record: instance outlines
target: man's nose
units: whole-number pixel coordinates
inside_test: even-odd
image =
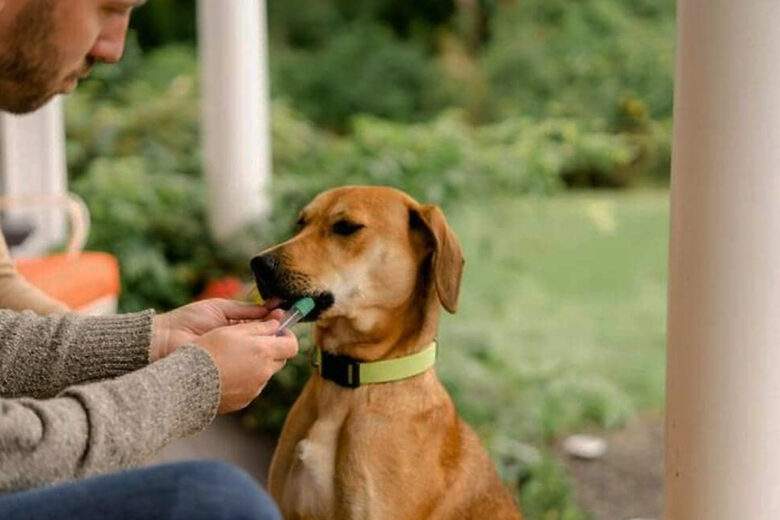
[[[113,19],[104,27],[89,54],[95,60],[107,63],[117,63],[121,58],[124,51],[126,37],[129,21],[129,15]]]

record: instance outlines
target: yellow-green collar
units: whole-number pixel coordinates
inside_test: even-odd
[[[385,383],[405,379],[419,374],[434,366],[437,356],[437,342],[435,341],[417,353],[402,357],[372,362],[362,362],[348,356],[331,354],[316,347],[313,353],[312,364],[323,378],[328,379],[344,387],[355,388],[367,384]]]

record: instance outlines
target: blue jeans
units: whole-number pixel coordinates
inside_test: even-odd
[[[280,515],[272,500],[247,473],[226,463],[211,461],[193,461],[148,467],[0,496],[0,518],[11,520],[88,520],[99,519],[122,520],[279,520]]]

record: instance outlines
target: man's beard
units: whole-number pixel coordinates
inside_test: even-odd
[[[57,93],[56,82],[61,66],[61,54],[51,40],[55,28],[54,17],[55,0],[32,0],[18,14],[10,28],[5,48],[0,51],[0,108],[14,113],[30,112],[42,106]]]

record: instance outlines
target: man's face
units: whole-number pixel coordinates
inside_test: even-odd
[[[146,0],[0,0],[0,109],[16,113],[28,112],[39,108],[55,95],[72,91],[80,78],[86,77],[95,62],[116,63],[123,53],[127,28],[131,11]]]

